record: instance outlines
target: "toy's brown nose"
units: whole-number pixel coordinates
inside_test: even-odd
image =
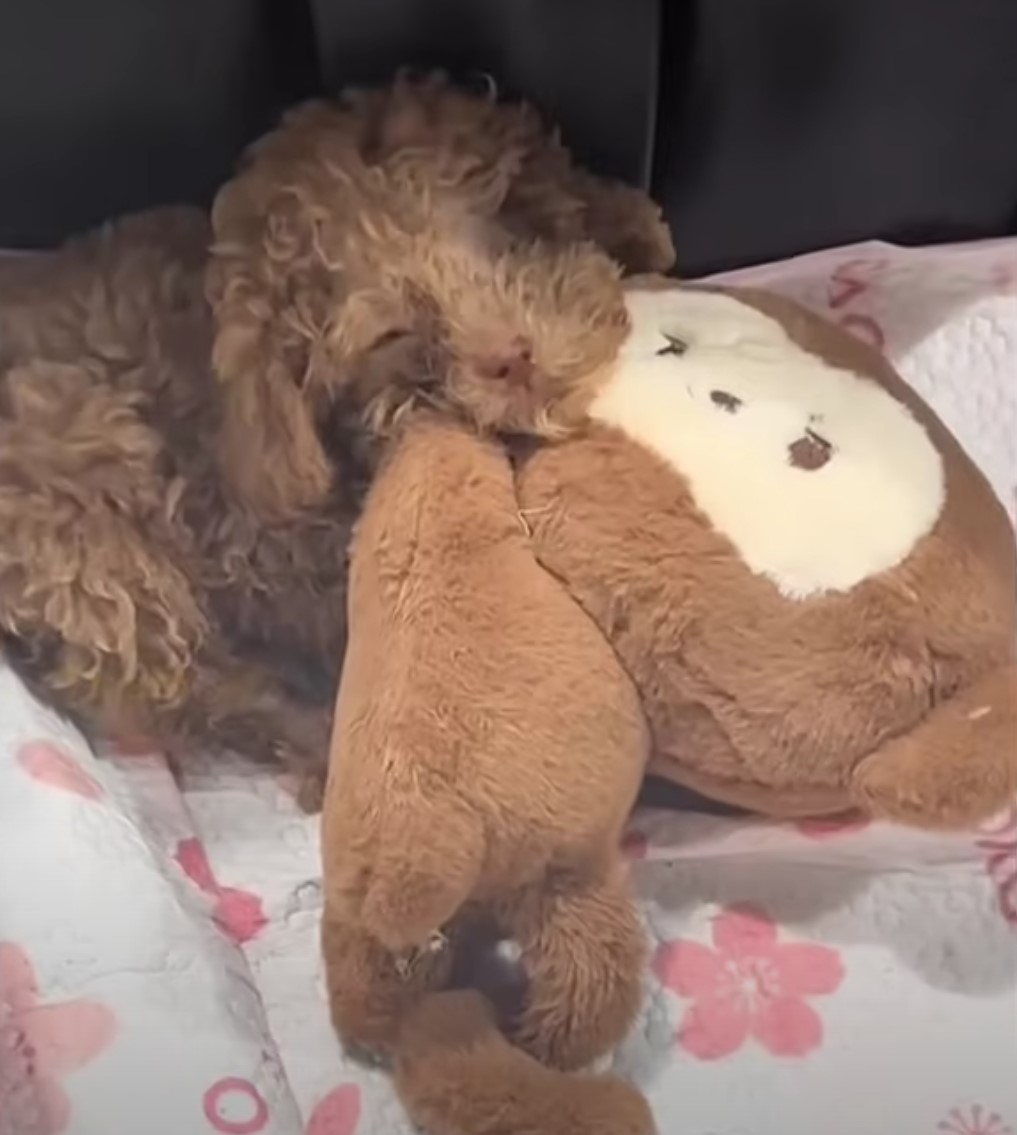
[[[804,435],[788,446],[788,458],[791,465],[805,471],[815,471],[826,465],[832,457],[833,448],[829,440],[807,428]]]
[[[480,359],[477,364],[477,371],[481,377],[499,381],[514,386],[521,386],[529,384],[534,372],[534,365],[532,347],[528,342],[522,339],[515,339],[508,350]]]

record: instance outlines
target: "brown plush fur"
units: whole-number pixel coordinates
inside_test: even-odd
[[[792,304],[759,293],[736,294],[771,315],[808,351],[878,382],[911,407],[945,461],[947,501],[933,528],[900,564],[851,588],[794,601],[749,568],[697,507],[686,480],[646,448],[592,422],[557,444],[518,448],[515,458],[463,427],[412,414],[368,497],[352,550],[350,641],[338,704],[323,828],[325,895],[323,943],[333,1021],[346,1041],[388,1057],[411,1118],[433,1135],[648,1134],[653,1120],[636,1091],[621,1082],[574,1076],[621,1038],[636,1013],[645,947],[619,860],[617,840],[648,756],[658,774],[759,810],[789,814],[850,809],[929,827],[969,824],[1005,805],[1017,788],[1016,562],[1010,525],[986,482],[938,420],[873,351]],[[475,992],[456,990],[461,957],[475,946],[474,926],[489,924],[520,947],[522,997],[499,1015]],[[645,279],[635,287],[676,287]]]
[[[165,743],[291,755],[303,767],[321,769],[345,632],[345,556],[348,533],[374,462],[374,445],[415,401],[434,402],[487,427],[563,431],[575,417],[574,405],[626,331],[617,265],[585,239],[605,242],[634,270],[670,262],[670,243],[657,211],[642,194],[580,172],[530,111],[460,94],[437,79],[300,109],[253,150],[244,172],[218,195],[211,231],[198,213],[167,211],[128,220],[39,260],[10,260],[0,267],[0,626],[7,654],[38,689],[89,726],[108,732],[144,732]]]
[[[753,573],[695,507],[688,484],[648,450],[605,428],[540,452],[527,464],[517,484],[521,505],[533,514],[535,554],[566,585],[611,641],[639,689],[654,735],[653,771],[709,795],[763,812],[794,815],[841,811],[852,807],[922,826],[960,827],[990,816],[1017,792],[1017,668],[1017,588],[1013,536],[1007,517],[988,484],[943,425],[875,351],[794,304],[770,295],[741,291],[732,293],[778,319],[797,343],[826,360],[872,378],[912,409],[944,459],[947,501],[934,529],[899,567],[867,579],[849,591],[790,602],[766,579]]]
[[[648,758],[648,735],[635,691],[597,628],[533,558],[515,499],[512,468],[504,450],[459,427],[419,420],[411,423],[371,488],[353,545],[349,593],[355,620],[340,691],[323,826],[326,889],[323,938],[333,1019],[346,1041],[393,1056],[405,1102],[413,1118],[440,1132],[596,1131],[594,1098],[621,1113],[602,1116],[603,1130],[648,1131],[645,1106],[620,1083],[590,1081],[589,1092],[549,1072],[583,1068],[622,1039],[640,1003],[646,940],[626,888],[618,843]],[[515,1048],[501,1040],[493,1023],[442,992],[463,920],[478,906],[518,948],[527,986],[521,1008],[504,1026]],[[450,1003],[469,1021],[466,1039],[445,1032]],[[540,1109],[561,1112],[558,1127]]]
[[[354,544],[350,584],[358,631],[350,643],[339,701],[323,833],[328,907],[326,918],[360,926],[391,952],[422,948],[469,902],[499,903],[514,895],[502,912],[525,955],[539,950],[540,966],[526,967],[539,987],[518,1030],[565,1065],[584,1064],[599,1046],[593,1029],[574,1028],[555,1039],[546,1018],[574,1000],[557,994],[583,967],[585,919],[616,923],[620,956],[635,945],[634,965],[615,965],[605,956],[590,961],[603,971],[587,995],[602,1000],[617,994],[628,1013],[639,978],[642,937],[617,887],[619,837],[648,758],[646,730],[635,693],[597,629],[532,557],[515,503],[511,466],[501,449],[455,427],[420,422],[410,429],[379,475],[367,499]],[[351,984],[333,977],[334,997],[342,998]],[[525,746],[527,777],[518,777],[520,743]]]
[[[409,1017],[403,1030],[395,1070],[397,1087],[403,1099],[411,1101],[411,1114],[424,1131],[451,1135],[649,1135],[655,1128],[647,1102],[629,1086],[613,1076],[564,1076],[537,1064],[522,1051],[511,1046],[498,1031],[487,1002],[473,991],[452,991],[434,995]]]

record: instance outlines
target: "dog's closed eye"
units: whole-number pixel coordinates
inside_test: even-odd
[[[373,351],[388,346],[397,341],[406,337],[410,333],[402,329],[390,329],[373,342],[370,349]]]

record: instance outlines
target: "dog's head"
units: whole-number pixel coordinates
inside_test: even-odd
[[[336,487],[336,450],[383,437],[415,407],[429,407],[469,422],[483,432],[558,437],[579,422],[628,332],[628,318],[616,264],[592,245],[551,246],[511,241],[502,230],[467,216],[440,216],[417,202],[377,201],[358,206],[355,225],[341,210],[299,221],[304,231],[293,233],[281,222],[275,229],[275,247],[245,261],[218,293],[216,367],[226,382],[222,457],[228,478],[264,516],[284,517],[325,500]]]
[[[386,270],[383,284],[353,293],[337,313],[327,343],[327,382],[338,383],[371,432],[384,432],[408,407],[426,405],[465,420],[482,432],[556,437],[580,422],[605,367],[614,359],[626,336],[629,323],[616,267],[604,254],[587,245],[553,248],[535,244],[495,247],[480,234],[442,234],[431,231],[407,242],[406,256]]]

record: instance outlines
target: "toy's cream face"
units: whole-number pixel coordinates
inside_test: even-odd
[[[842,591],[901,562],[935,523],[945,499],[941,457],[911,413],[871,380],[833,366],[795,344],[779,321],[726,294],[676,288],[629,292],[628,301],[632,330],[613,375],[593,404],[591,417],[617,428],[664,459],[686,479],[696,504],[717,530],[727,536],[750,569],[769,578],[787,597],[800,598],[826,591]]]

